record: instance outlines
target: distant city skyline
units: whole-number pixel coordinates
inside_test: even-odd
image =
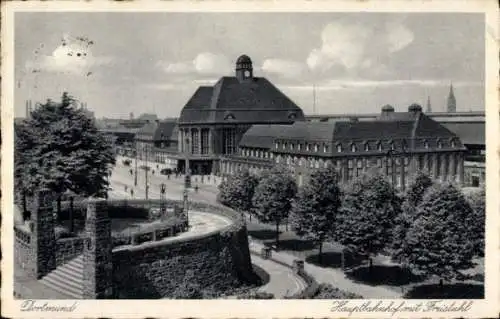
[[[392,104],[397,111],[403,111],[413,102],[426,106],[429,98],[433,112],[446,112],[450,84],[453,84],[458,111],[484,111],[484,20],[481,14],[457,13],[170,13],[15,13],[15,73],[16,79],[15,116],[25,116],[25,100],[42,101],[46,98],[57,99],[64,90],[87,104],[97,117],[128,118],[129,114],[156,113],[160,118],[176,117],[199,85],[211,85],[222,76],[233,75],[235,59],[241,54],[247,54],[253,59],[255,76],[267,78],[301,107],[306,114],[319,113],[376,113],[385,104]]]

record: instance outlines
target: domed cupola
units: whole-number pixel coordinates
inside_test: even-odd
[[[236,63],[236,67],[235,69],[237,78],[240,82],[252,79],[253,77],[253,70],[251,58],[246,55],[242,55],[237,59]]]

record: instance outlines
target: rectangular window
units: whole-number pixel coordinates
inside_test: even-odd
[[[235,130],[233,129],[223,129],[222,132],[222,137],[223,147],[222,147],[224,154],[231,154],[235,153],[236,147],[236,140],[235,142],[236,137]]]
[[[208,154],[209,152],[209,142],[210,144],[209,137],[209,129],[202,129],[201,134],[201,154]]]
[[[377,160],[377,167],[382,168],[382,161],[379,157]]]
[[[199,144],[200,140],[199,130],[193,130],[192,133],[191,149],[193,154],[199,154],[200,152]]]
[[[348,168],[351,169],[353,168],[353,161],[352,160],[348,160]]]

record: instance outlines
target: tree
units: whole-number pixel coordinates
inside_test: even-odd
[[[283,220],[287,218],[291,209],[292,202],[297,192],[297,185],[289,170],[280,166],[276,166],[263,174],[257,186],[252,200],[255,214],[260,221],[268,223],[274,223],[276,226],[276,244],[278,247],[279,241],[279,226]]]
[[[426,191],[433,185],[432,179],[425,173],[421,171],[418,171],[407,189],[402,207],[401,213],[396,217],[395,222],[394,236],[392,242],[392,247],[393,251],[392,256],[393,260],[398,260],[401,249],[406,236],[407,231],[415,219],[416,211],[418,206],[422,200]]]
[[[319,245],[319,260],[321,263],[323,242],[331,237],[336,227],[338,211],[341,205],[341,192],[338,183],[338,177],[337,173],[333,167],[318,169],[312,173],[309,182],[299,191],[293,206],[291,217],[293,230],[300,236],[303,236]]]
[[[469,226],[470,238],[473,243],[474,249],[474,253],[476,256],[483,257],[484,255],[485,243],[485,214],[486,196],[485,189],[483,186],[479,191],[469,194],[466,198],[472,210],[472,213],[469,217]]]
[[[402,262],[413,271],[422,275],[436,275],[443,279],[453,279],[461,269],[469,269],[472,265],[473,245],[469,237],[469,218],[472,214],[472,210],[462,193],[450,184],[434,185],[425,195],[417,210],[416,218],[410,227],[403,243],[401,255]]]
[[[343,198],[336,240],[352,250],[368,256],[375,255],[385,248],[391,242],[395,216],[399,216],[401,209],[401,199],[397,196],[393,187],[381,174],[376,173],[372,175],[365,174],[360,178],[355,180],[348,186]],[[372,261],[370,257],[370,267]]]
[[[111,146],[97,129],[93,120],[86,115],[82,110],[76,107],[76,100],[64,92],[60,104],[49,100],[33,111],[30,118],[15,126],[15,169],[16,185],[18,189],[30,195],[36,188],[47,188],[59,194],[58,208],[60,212],[60,198],[64,192],[69,190],[79,195],[86,196],[101,196],[105,194],[109,185],[107,178],[115,162],[114,153]]]
[[[257,177],[249,172],[247,169],[242,171],[239,171],[234,175],[229,176],[227,180],[220,184],[219,189],[219,199],[221,203],[241,212],[250,212],[253,206],[252,200],[258,181]]]

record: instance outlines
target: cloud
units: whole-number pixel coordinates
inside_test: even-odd
[[[387,57],[391,54],[403,49],[413,42],[414,38],[413,33],[408,29],[399,21],[391,21],[385,23],[381,28],[372,26],[370,27],[356,24],[341,22],[332,22],[326,25],[321,34],[321,47],[312,49],[307,58],[306,62],[309,68],[314,71],[324,70],[336,65],[342,66],[349,72],[367,69],[376,64],[380,64],[380,59]]]
[[[27,71],[35,74],[47,72],[86,76],[96,72],[96,67],[110,64],[115,60],[110,57],[99,57],[93,56],[92,52],[89,47],[78,43],[68,43],[64,42],[53,51],[51,55],[47,55],[35,56],[34,60],[27,61],[26,66]]]
[[[192,74],[213,75],[217,75],[229,73],[231,70],[231,66],[229,60],[225,56],[212,53],[208,52],[204,52],[198,54],[192,61],[176,62],[176,63],[159,61],[158,65],[162,67],[166,73],[175,74]]]
[[[282,59],[268,59],[263,62],[261,69],[265,72],[278,74],[284,77],[289,78],[297,78],[301,76],[305,69],[305,66],[301,63],[295,61]]]

